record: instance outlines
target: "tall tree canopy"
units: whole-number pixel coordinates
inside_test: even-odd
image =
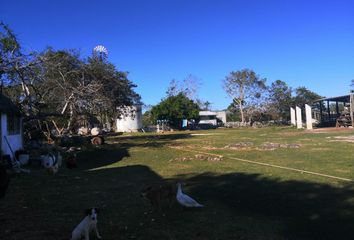
[[[66,128],[70,129],[77,115],[93,115],[96,117],[100,117],[101,123],[110,122],[115,118],[121,114],[120,107],[125,105],[140,104],[140,97],[133,89],[137,86],[128,79],[128,72],[118,71],[114,65],[108,62],[106,58],[97,57],[96,55],[86,58],[82,58],[77,50],[55,50],[50,47],[39,53],[35,52],[25,55],[20,50],[20,45],[12,31],[4,24],[0,22],[0,77],[5,93],[11,97],[20,104],[23,112],[28,119],[40,119],[44,122],[46,117],[51,116],[62,116],[62,120],[67,121]]]
[[[225,78],[223,82],[223,86],[228,95],[231,97],[238,107],[240,111],[241,117],[241,121],[245,123],[245,115],[244,110],[246,107],[249,111],[249,114],[252,115],[262,102],[260,99],[265,90],[266,90],[265,79],[260,78],[253,70],[247,69],[243,69],[239,71],[233,71],[227,76]]]
[[[295,89],[295,96],[293,99],[294,104],[300,107],[304,107],[305,104],[312,104],[312,102],[321,98],[323,98],[323,96],[321,96],[318,94],[310,90],[303,86]]]
[[[111,121],[119,115],[120,106],[136,104],[140,103],[140,96],[132,89],[136,87],[127,77],[127,73],[116,70],[115,66],[104,59],[94,57],[86,59],[81,59],[78,53],[74,50],[62,50],[56,51],[50,48],[38,56],[42,63],[42,77],[43,81],[39,84],[42,99],[51,110],[61,114],[70,116],[70,120],[68,123],[68,129],[77,114],[86,114],[98,116],[104,116],[110,120],[104,119],[107,121]]]
[[[268,90],[269,91],[268,98],[268,113],[275,119],[288,119],[290,115],[289,108],[292,104],[292,90],[285,82],[280,80],[276,80],[276,81],[272,83]]]
[[[168,120],[171,126],[177,128],[181,128],[181,121],[184,119],[197,119],[199,114],[200,109],[197,103],[190,99],[183,93],[180,93],[175,96],[170,96],[163,100],[158,104],[151,108],[151,115],[154,121],[161,120]]]

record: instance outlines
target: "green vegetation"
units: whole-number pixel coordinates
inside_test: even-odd
[[[28,175],[17,175],[13,177],[6,197],[0,201],[0,234],[2,239],[69,239],[70,233],[82,218],[84,209],[93,206],[102,207],[98,225],[103,239],[342,239],[351,239],[354,219],[354,192],[353,183],[314,175],[242,162],[236,158],[289,167],[331,175],[344,178],[354,179],[353,140],[354,130],[330,132],[316,131],[311,132],[285,128],[263,128],[261,129],[221,129],[217,130],[182,132],[170,134],[141,134],[114,136],[107,138],[107,144],[100,148],[89,148],[78,155],[78,169],[70,170],[63,168],[54,176],[48,175],[43,169],[32,167],[32,173]],[[183,181],[186,185],[184,191],[201,203],[207,206],[202,209],[190,209],[184,210],[176,204],[170,209],[165,205],[162,213],[150,213],[148,203],[139,197],[139,192],[147,183]],[[201,157],[194,151],[223,155],[220,161]],[[277,146],[273,150],[268,146]]]
[[[181,129],[181,123],[183,119],[197,119],[199,116],[199,107],[197,103],[187,97],[184,93],[180,92],[180,93],[174,96],[170,96],[163,100],[158,104],[156,106],[152,107],[151,112],[152,118],[155,122],[158,120],[168,120],[170,125],[176,128]]]

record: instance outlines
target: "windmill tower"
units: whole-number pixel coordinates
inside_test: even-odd
[[[108,55],[108,52],[106,48],[102,45],[96,45],[98,46],[94,47],[93,52],[93,56],[101,60],[102,61],[106,59],[107,59]]]

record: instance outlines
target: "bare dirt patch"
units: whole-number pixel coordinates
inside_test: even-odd
[[[347,127],[349,128],[342,127],[338,128],[334,127],[331,127],[327,128],[320,128],[306,131],[309,133],[325,133],[342,132],[354,132],[354,128]]]
[[[282,132],[278,133],[278,135],[286,137],[297,136],[304,134],[304,132],[300,132],[300,131],[298,132]]]
[[[354,143],[354,135],[350,135],[352,136],[337,136],[333,137],[334,139],[335,140],[330,140],[330,142],[350,142]],[[331,139],[333,138],[328,138]]]
[[[170,162],[180,162],[193,161],[197,160],[201,161],[218,162],[222,160],[222,156],[210,156],[202,154],[197,154],[192,157],[180,157],[173,159],[170,160]]]
[[[300,144],[290,143],[292,144],[288,144],[272,143],[263,143],[263,145],[262,143],[258,149],[261,150],[273,150],[281,148],[300,148],[301,146]]]
[[[252,142],[238,142],[240,143],[230,144],[225,146],[224,148],[227,149],[237,150],[240,149],[248,149],[254,146],[254,143]]]

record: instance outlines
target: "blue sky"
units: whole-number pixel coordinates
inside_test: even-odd
[[[213,109],[222,109],[227,107],[231,101],[224,91],[221,82],[230,71],[251,68],[262,77],[267,78],[268,84],[280,78],[292,87],[305,86],[323,96],[343,95],[348,93],[351,79],[354,79],[354,1],[349,0],[326,1],[246,0],[165,0],[69,1],[65,0],[43,1],[16,1],[0,0],[0,20],[10,25],[17,35],[25,51],[42,50],[47,46],[62,49],[76,48],[81,50],[83,57],[91,54],[92,48],[99,44],[105,45],[109,52],[109,60],[115,64],[119,70],[130,72],[129,78],[138,85],[137,92],[141,94],[143,102],[147,104],[156,104],[164,97],[169,81],[173,79],[182,80],[190,74],[199,78],[202,83],[198,94],[200,99],[211,101]]]

